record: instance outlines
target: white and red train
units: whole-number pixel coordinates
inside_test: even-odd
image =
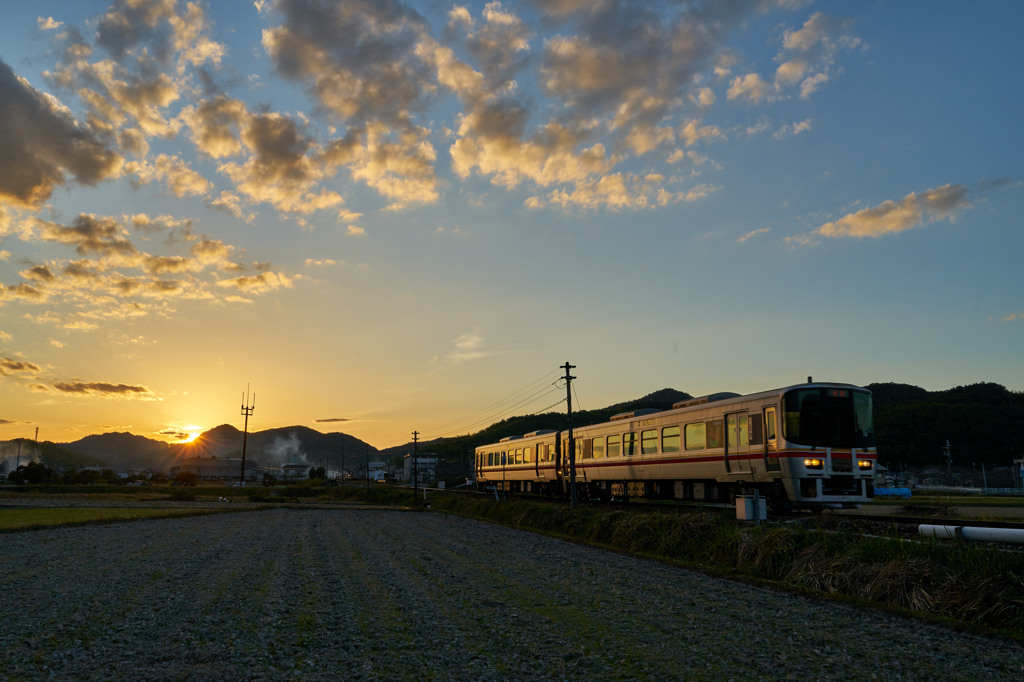
[[[872,498],[876,456],[871,392],[848,384],[809,382],[749,395],[721,393],[676,403],[670,410],[639,410],[615,415],[609,422],[573,428],[577,496],[581,499],[626,499],[634,497],[729,502],[735,494],[759,493],[781,504],[801,508],[853,507]],[[535,432],[475,448],[475,472],[478,488],[568,496],[571,474],[569,430]]]

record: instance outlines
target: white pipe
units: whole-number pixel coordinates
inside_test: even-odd
[[[949,539],[962,539],[970,541],[982,541],[1024,544],[1024,529],[952,526],[921,524],[918,529],[921,536]]]

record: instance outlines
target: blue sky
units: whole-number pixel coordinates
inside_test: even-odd
[[[573,363],[579,407],[597,408],[670,386],[696,395],[724,390],[753,392],[815,378],[859,383],[899,381],[935,390],[986,380],[1024,391],[1024,276],[1022,270],[1024,49],[1015,35],[1024,17],[1021,3],[759,1],[730,3],[313,1],[186,3],[173,0],[43,2],[7,6],[0,39],[0,434],[64,441],[112,429],[175,441],[222,423],[241,424],[239,399],[248,384],[256,394],[255,430],[297,424],[355,435],[378,447],[474,430],[506,415],[560,407],[559,364]]]

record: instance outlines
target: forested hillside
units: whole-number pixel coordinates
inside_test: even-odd
[[[1009,466],[1013,459],[1024,457],[1024,393],[1010,391],[996,383],[981,383],[933,392],[911,385],[891,383],[880,383],[867,386],[873,392],[875,400],[876,434],[880,461],[901,462],[906,465],[944,465],[943,446],[949,440],[954,466],[990,465]]]

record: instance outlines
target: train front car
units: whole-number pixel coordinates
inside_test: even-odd
[[[780,397],[781,435],[778,445],[778,454],[783,476],[782,480],[790,506],[798,508],[834,508],[855,507],[873,497],[873,481],[877,457],[874,435],[872,394],[866,389],[844,384],[807,384],[786,388]]]

